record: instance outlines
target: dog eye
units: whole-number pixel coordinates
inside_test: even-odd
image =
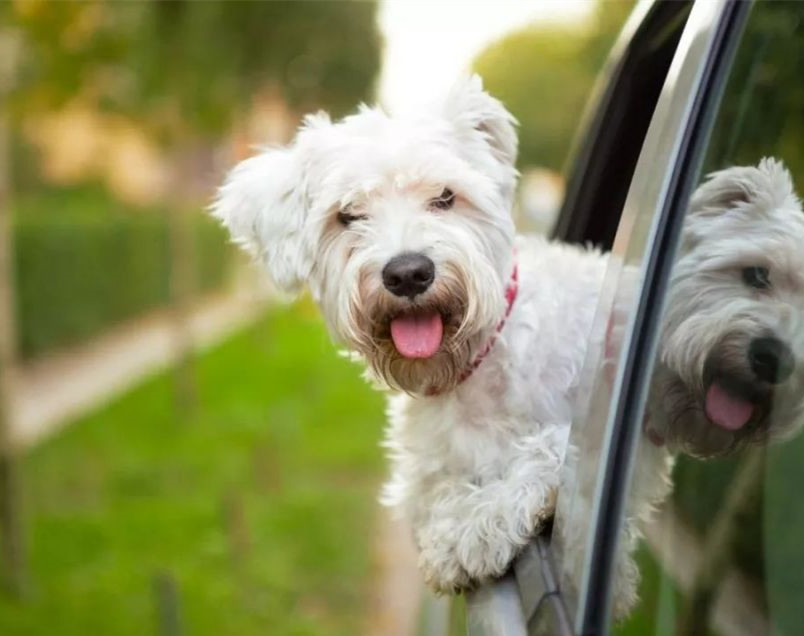
[[[758,289],[771,289],[771,282],[769,276],[770,273],[768,268],[759,266],[754,266],[752,267],[747,267],[742,269],[742,278],[744,283],[749,286]]]
[[[430,207],[440,210],[447,210],[453,207],[455,199],[455,193],[446,187],[438,197],[430,201]]]
[[[345,227],[347,227],[353,222],[363,220],[368,217],[364,214],[355,214],[352,210],[352,205],[348,205],[338,211],[336,218],[338,222]]]

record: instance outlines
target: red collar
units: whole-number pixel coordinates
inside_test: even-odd
[[[474,371],[478,368],[484,359],[491,351],[496,341],[499,334],[505,326],[506,322],[509,317],[518,294],[518,267],[515,261],[510,278],[505,289],[506,309],[501,319],[498,323],[492,335],[481,350],[464,370],[459,377],[457,384],[460,384],[470,377]],[[441,392],[428,392],[427,395],[432,396],[439,395]]]

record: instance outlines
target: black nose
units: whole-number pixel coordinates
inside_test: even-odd
[[[382,273],[383,283],[387,290],[398,296],[407,296],[411,299],[427,290],[434,280],[435,268],[431,259],[420,253],[409,252],[401,254],[391,259],[384,267]]]
[[[795,365],[795,358],[789,346],[775,337],[761,337],[751,341],[748,354],[750,364],[753,371],[759,379],[774,384],[779,384],[789,378]]]

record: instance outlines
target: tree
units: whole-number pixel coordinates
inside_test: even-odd
[[[804,88],[800,78],[804,55],[802,46],[790,44],[800,40],[804,18],[804,2],[757,3],[751,14],[751,27],[746,30],[735,58],[723,98],[705,163],[705,171],[716,170],[735,165],[756,165],[763,156],[774,156],[783,159],[795,178],[804,179],[804,155],[799,148],[804,130]],[[798,181],[799,193],[804,182]]]
[[[11,425],[9,409],[11,389],[10,372],[15,359],[14,278],[12,267],[13,245],[10,227],[10,194],[11,190],[10,143],[10,131],[8,113],[5,105],[13,83],[17,49],[16,33],[7,29],[0,29],[0,577],[4,586],[13,596],[21,596],[24,591],[26,578],[21,505],[21,493],[16,455],[11,436]]]
[[[92,96],[98,107],[125,114],[158,134],[183,129],[196,136],[220,137],[249,108],[253,94],[268,85],[277,88],[289,105],[298,110],[325,108],[339,115],[372,95],[381,57],[375,2],[331,2],[326,0],[257,2],[230,0],[153,0],[136,3],[120,3],[113,0],[96,0],[82,3],[39,2],[15,4],[9,18],[23,33],[26,50],[17,99],[17,114],[56,107],[79,94]]]
[[[515,32],[492,44],[475,59],[474,68],[484,79],[487,89],[503,101],[520,123],[520,165],[538,165],[558,170],[562,167],[594,81],[617,35],[632,7],[632,2],[600,2],[591,24],[576,26],[534,25]]]

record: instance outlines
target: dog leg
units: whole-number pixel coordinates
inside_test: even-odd
[[[428,584],[438,592],[455,592],[502,575],[520,551],[554,512],[556,495],[566,439],[566,427],[555,426],[520,440],[503,472],[494,478],[479,480],[470,476],[442,480],[428,495],[419,500],[414,520],[414,534],[420,553],[419,563]]]

